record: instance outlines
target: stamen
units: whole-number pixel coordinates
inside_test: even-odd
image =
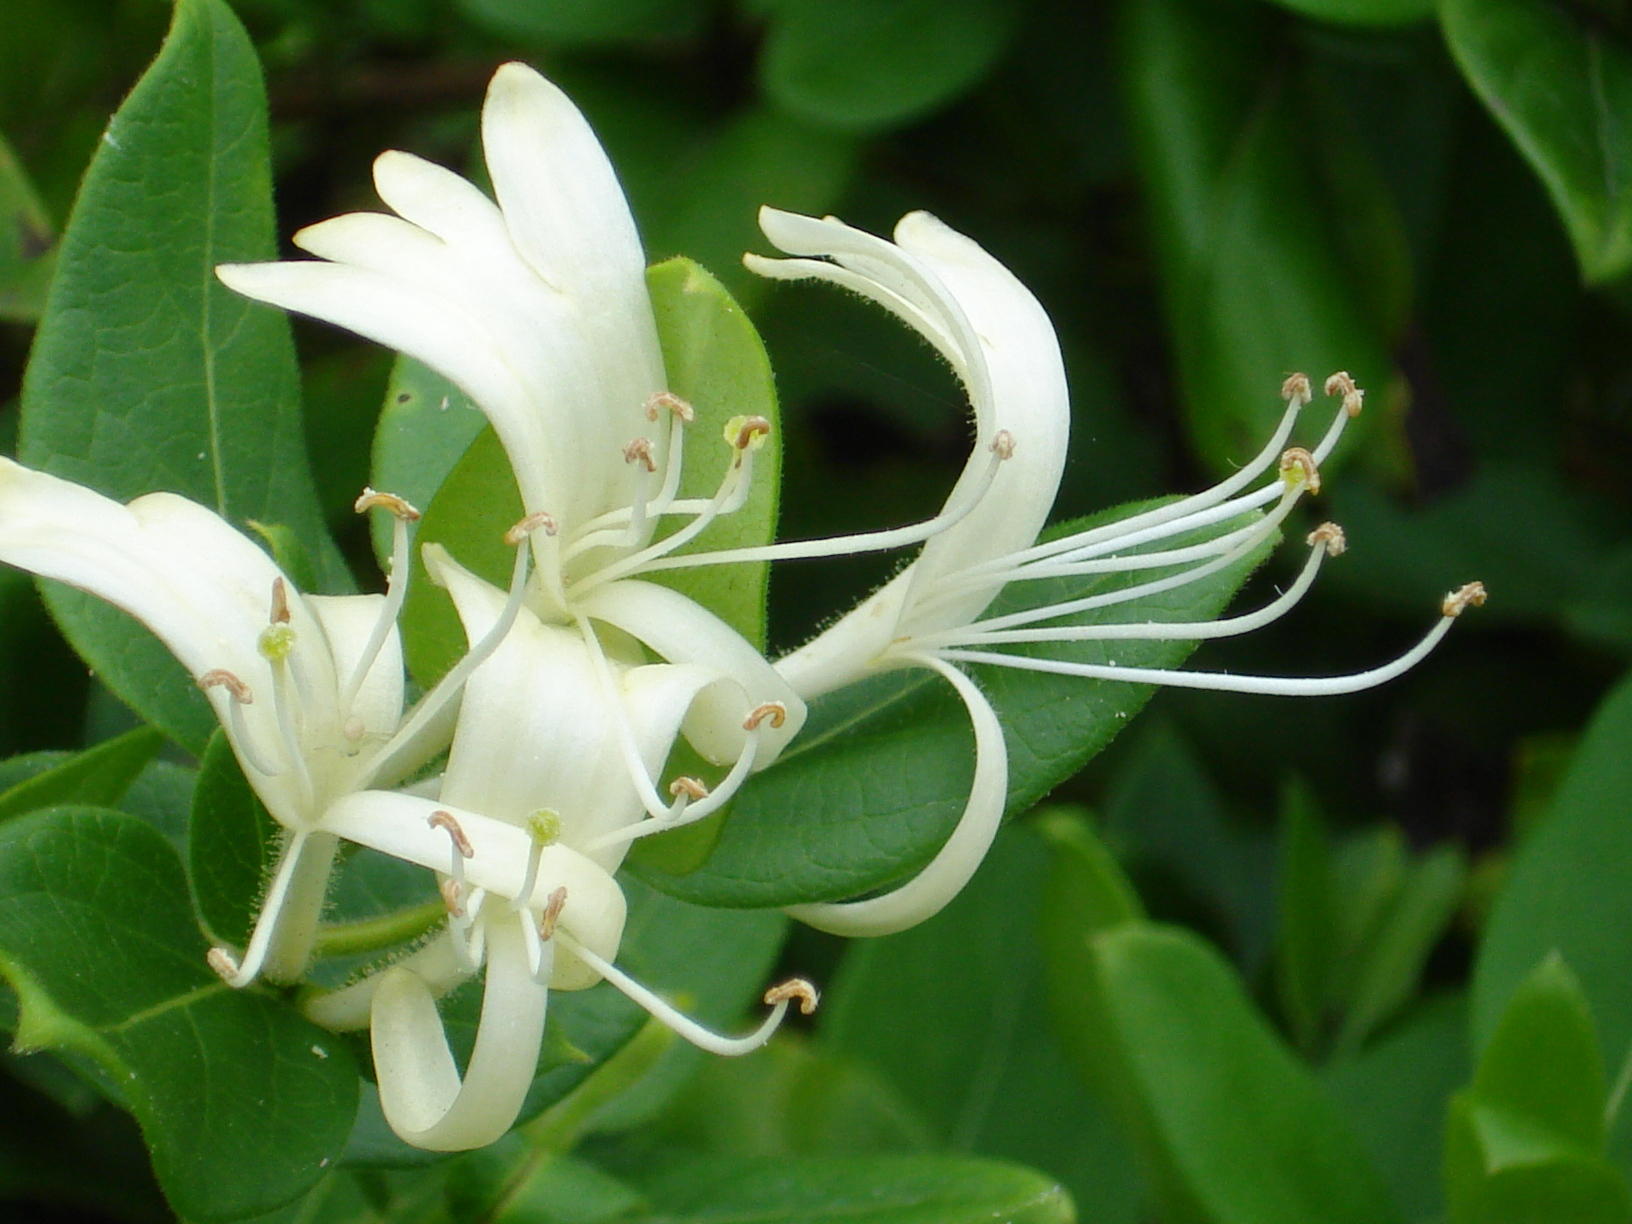
[[[452,878],[443,878],[439,883],[438,887],[446,910],[451,918],[461,918],[466,916],[463,900],[463,890],[460,882]]]
[[[1281,457],[1279,468],[1282,479],[1291,485],[1301,481],[1311,494],[1318,494],[1321,487],[1321,478],[1316,460],[1307,449],[1300,447],[1293,447],[1286,450]]]
[[[242,962],[227,949],[217,945],[208,950],[206,957],[208,965],[233,989],[242,989],[256,978],[265,964],[308,838],[308,831],[298,830],[293,832],[284,848],[256,920]]]
[[[769,701],[756,706],[742,723],[745,730],[756,730],[762,722],[769,718],[772,728],[781,728],[787,719],[787,709],[784,703],[777,701]]]
[[[689,526],[617,564],[595,574],[578,586],[580,594],[596,585],[637,572],[650,572],[722,564],[804,559],[885,551],[920,543],[956,525],[979,505],[994,481],[1003,461],[1012,456],[1015,443],[1008,431],[1001,431],[988,448],[992,456],[973,486],[930,519],[906,527],[809,540],[699,552],[681,556],[669,555],[699,534],[717,516],[731,511],[719,505],[726,486]],[[734,444],[751,426],[734,430],[728,425],[726,439]],[[753,435],[747,450],[738,449],[739,462],[757,446],[760,436]],[[747,464],[739,488],[747,490]],[[753,423],[764,418],[739,418]]]
[[[568,894],[565,886],[558,886],[549,895],[539,919],[538,930],[539,936],[545,941],[550,941],[555,936],[557,924],[567,899]]]
[[[795,978],[769,988],[764,994],[763,1001],[766,1005],[774,1005],[786,1001],[797,1000],[801,1014],[807,1016],[813,1014],[818,1006],[819,996],[815,986],[805,979]]]
[[[667,410],[678,421],[688,424],[695,420],[695,411],[690,403],[670,391],[659,391],[649,397],[645,406],[645,415],[649,421],[657,421],[662,410]]]
[[[994,652],[954,649],[937,652],[940,658],[970,663],[995,665],[1052,674],[1217,691],[1272,695],[1297,696],[1337,695],[1359,691],[1385,683],[1415,666],[1433,650],[1465,608],[1483,602],[1483,585],[1473,582],[1444,598],[1438,621],[1415,646],[1389,663],[1364,671],[1336,677],[1270,677],[1091,664],[1080,664]]]
[[[353,505],[357,513],[364,513],[375,508],[384,509],[393,516],[393,539],[386,593],[374,625],[341,692],[339,708],[343,715],[349,714],[357,695],[397,620],[405,599],[411,567],[409,525],[421,517],[420,512],[402,497],[366,487]],[[361,738],[361,729],[357,736],[347,736],[354,741]]]
[[[1446,596],[1441,605],[1442,615],[1447,618],[1452,619],[1459,617],[1461,613],[1469,607],[1481,607],[1487,602],[1488,594],[1482,582],[1475,581],[1467,584]]]
[[[462,879],[462,860],[468,860],[474,857],[474,847],[456,819],[449,811],[439,809],[432,812],[426,821],[430,827],[443,829],[448,835],[455,853],[453,860],[453,874]]]
[[[421,512],[405,499],[397,495],[378,491],[366,486],[354,503],[354,512],[361,514],[376,508],[385,509],[397,519],[404,522],[412,522],[421,519]]]
[[[740,464],[748,453],[761,449],[768,440],[772,430],[770,421],[760,415],[734,417],[727,421],[723,430],[724,439],[737,453],[736,463]]]
[[[623,447],[622,453],[626,463],[640,462],[648,473],[656,473],[656,464],[653,456],[651,439],[644,437],[637,437]]]
[[[669,819],[675,808],[663,802],[641,757],[616,680],[590,620],[579,616],[576,621],[605,700],[613,713],[619,749],[628,775],[645,810],[654,818]],[[675,801],[682,809],[686,800],[682,796]]]
[[[225,669],[213,669],[200,676],[196,682],[201,690],[207,691],[212,687],[219,686],[227,688],[233,701],[239,704],[246,705],[254,703],[250,687],[233,673]]]
[[[286,585],[282,576],[278,576],[273,581],[271,589],[271,605],[269,623],[273,625],[285,624],[289,623],[291,616],[288,601]]]
[[[418,739],[459,695],[472,673],[496,651],[510,631],[525,602],[530,553],[526,543],[527,532],[546,525],[553,531],[553,520],[541,513],[522,520],[506,536],[519,532],[509,592],[499,617],[484,635],[414,708],[394,735],[366,765],[353,784],[357,790],[364,790],[395,768],[397,755],[418,750]]]
[[[1204,622],[1153,622],[1067,626],[1030,629],[984,630],[973,626],[924,637],[911,644],[915,650],[934,649],[944,646],[996,645],[1030,643],[1124,640],[1211,640],[1254,631],[1282,617],[1296,605],[1311,588],[1325,558],[1343,552],[1343,532],[1334,524],[1327,524],[1309,535],[1311,553],[1296,581],[1276,599],[1255,612]]]
[[[518,546],[534,532],[542,528],[547,536],[553,537],[557,534],[558,526],[553,516],[544,511],[536,511],[526,516],[506,530],[503,537],[505,543],[512,547]]]
[[[699,779],[693,776],[682,775],[675,778],[667,788],[670,795],[679,798],[683,796],[690,800],[700,800],[708,797],[709,791],[705,784]]]
[[[224,669],[213,669],[197,679],[198,688],[207,692],[210,688],[219,686],[228,689],[230,700],[227,709],[229,739],[246,763],[266,777],[278,776],[281,772],[257,742],[251,732],[241,707],[254,703],[250,687],[233,673]]]
[[[1299,406],[1307,405],[1312,399],[1312,390],[1310,381],[1305,373],[1295,372],[1287,377],[1281,388],[1281,396],[1288,404],[1295,400],[1299,402]]]
[[[738,1038],[729,1038],[714,1032],[681,1013],[670,1004],[580,943],[564,931],[558,931],[555,937],[565,948],[625,995],[683,1038],[702,1049],[724,1056],[741,1056],[762,1047],[781,1024],[792,998],[798,998],[804,1010],[806,994],[802,991],[793,990],[775,1000],[772,1011],[755,1031]]]
[[[1308,534],[1305,541],[1312,546],[1319,544],[1324,545],[1328,556],[1335,557],[1342,555],[1347,549],[1346,535],[1338,524],[1329,521],[1322,524]]]
[[[1310,401],[1307,377],[1295,373],[1283,383],[1282,394],[1288,404],[1274,432],[1258,455],[1227,479],[1210,489],[1165,506],[1146,511],[1123,520],[1043,543],[971,568],[971,573],[1007,569],[1090,545],[1125,533],[1137,531],[1187,517],[1229,499],[1246,487],[1271,464],[1290,436],[1300,409]]]

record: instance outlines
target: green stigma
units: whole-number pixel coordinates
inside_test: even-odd
[[[260,635],[258,642],[259,653],[268,661],[279,662],[287,659],[295,644],[296,636],[294,629],[286,623],[278,623],[267,626]]]
[[[542,847],[552,845],[559,840],[561,833],[561,816],[552,809],[539,809],[529,816],[526,823],[527,832],[535,844]]]

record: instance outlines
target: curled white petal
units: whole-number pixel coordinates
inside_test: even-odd
[[[789,907],[788,914],[821,930],[848,936],[877,936],[903,930],[933,916],[957,895],[977,870],[1001,824],[1007,795],[1007,754],[1002,728],[991,706],[974,682],[960,670],[930,655],[915,661],[939,673],[953,686],[967,709],[974,735],[975,766],[970,790],[956,828],[931,861],[910,881],[878,896],[858,901],[808,904]]]

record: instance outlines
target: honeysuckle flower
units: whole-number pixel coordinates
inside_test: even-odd
[[[598,651],[596,624],[612,625],[671,662],[743,663],[740,680],[767,685],[754,701],[782,703],[786,715],[754,766],[768,766],[804,722],[804,702],[735,633],[698,605],[640,578],[677,568],[899,547],[924,541],[974,508],[1004,462],[999,451],[973,467],[942,513],[927,522],[838,541],[797,542],[682,554],[715,520],[742,507],[753,479],[754,455],[770,428],[762,418],[740,417],[726,425],[727,462],[718,490],[710,498],[678,498],[690,406],[669,391],[646,287],[641,245],[616,177],[587,123],[562,93],[531,69],[513,62],[497,70],[481,114],[483,146],[496,200],[452,172],[406,153],[386,152],[374,164],[375,187],[395,215],[357,212],[300,230],[293,240],[317,260],[221,267],[221,280],[250,297],[334,323],[420,359],[464,389],[486,415],[508,454],[527,514],[548,526],[533,533],[529,605],[544,621],[574,625]],[[671,818],[648,786],[646,810],[655,819]]]
[[[926,667],[950,683],[969,712],[977,758],[966,808],[949,840],[917,876],[891,891],[862,900],[794,906],[788,911],[805,922],[840,934],[873,935],[903,929],[935,913],[963,887],[983,857],[1002,818],[1007,788],[1007,757],[1002,729],[990,704],[962,665],[1000,666],[1095,679],[1243,692],[1306,695],[1350,692],[1385,682],[1423,659],[1466,606],[1483,602],[1484,588],[1473,583],[1444,598],[1440,619],[1416,646],[1385,666],[1332,678],[1278,678],[1087,663],[1003,651],[1008,645],[1127,640],[1202,640],[1249,632],[1288,612],[1308,590],[1325,558],[1343,551],[1342,530],[1328,523],[1309,535],[1309,560],[1289,590],[1257,612],[1198,623],[1053,623],[1072,615],[1124,604],[1202,580],[1241,560],[1273,537],[1300,497],[1319,488],[1319,468],[1362,405],[1363,393],[1346,374],[1333,375],[1324,388],[1340,405],[1314,451],[1287,446],[1297,415],[1313,395],[1307,378],[1294,374],[1282,387],[1288,408],[1258,457],[1206,492],[1044,543],[1035,543],[1057,492],[1068,438],[1070,404],[1054,329],[1036,299],[1011,273],[975,243],[922,211],[901,219],[893,243],[843,224],[766,209],[760,215],[766,237],[792,259],[746,258],[749,268],[772,278],[828,280],[878,302],[917,330],[948,361],[969,395],[975,418],[975,449],[948,505],[978,488],[972,506],[928,540],[913,563],[825,632],[777,662],[777,669],[807,701],[879,670]],[[1147,573],[1154,576],[1099,594],[996,616],[983,615],[997,593],[1009,584],[1037,579]],[[990,452],[1006,456],[995,477],[987,478]]]
[[[445,746],[459,685],[491,641],[405,715],[402,655],[395,622],[408,569],[408,526],[417,513],[400,499],[368,491],[357,501],[359,511],[381,508],[395,515],[395,564],[386,595],[322,596],[300,593],[265,552],[214,512],[176,494],[151,493],[124,505],[77,484],[0,458],[0,561],[72,585],[114,604],[146,625],[162,640],[203,689],[251,786],[287,835],[248,945],[241,958],[222,947],[211,949],[210,962],[232,986],[243,986],[260,973],[285,982],[298,977],[309,955],[338,838],[323,819],[334,800],[351,791],[395,783]]]
[[[612,876],[632,841],[661,825],[644,816],[641,792],[683,732],[697,733],[712,750],[734,753],[733,771],[746,771],[784,713],[779,706],[751,706],[743,687],[728,672],[694,663],[648,663],[611,656],[572,628],[546,623],[436,550],[427,547],[427,562],[435,578],[449,589],[473,644],[513,617],[507,636],[469,679],[447,767],[435,799],[378,791],[346,795],[328,813],[328,827],[343,837],[438,871],[450,917],[446,929],[408,959],[340,990],[308,1000],[307,1015],[334,1028],[370,1026],[382,1106],[388,1122],[407,1142],[437,1150],[459,1150],[491,1143],[512,1125],[534,1075],[551,990],[578,990],[605,979],[689,1040],[720,1054],[744,1054],[766,1042],[794,999],[809,1011],[815,994],[801,981],[769,991],[770,1015],[747,1037],[725,1038],[698,1025],[614,965],[626,915],[623,894]],[[463,1076],[452,1059],[434,999],[473,973],[486,960],[486,982],[475,1048]],[[736,743],[721,742],[719,712],[733,710]]]

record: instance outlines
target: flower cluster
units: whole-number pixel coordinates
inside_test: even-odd
[[[839,223],[765,210],[764,233],[788,258],[747,258],[767,278],[827,280],[877,301],[922,335],[951,365],[973,404],[975,445],[941,512],[919,524],[838,538],[699,552],[686,547],[746,502],[769,422],[742,416],[725,427],[726,471],[712,497],[679,496],[691,407],[668,388],[636,231],[606,156],[571,102],[531,69],[511,63],[494,76],[483,113],[483,142],[495,199],[446,169],[395,151],[375,161],[375,186],[391,212],[341,215],[294,236],[314,260],[220,267],[221,280],[244,295],[341,326],[421,360],[464,389],[492,424],[514,471],[526,515],[505,536],[515,558],[508,590],[488,584],[434,544],[421,549],[426,570],[457,607],[468,649],[441,681],[409,705],[399,629],[418,511],[399,496],[365,490],[356,509],[391,515],[394,533],[386,593],[332,597],[300,593],[264,551],[208,509],[160,492],[121,506],[82,486],[0,460],[0,561],[89,590],[145,622],[205,690],[246,778],[287,835],[246,948],[213,948],[210,962],[230,985],[300,980],[311,956],[337,846],[353,842],[435,872],[448,917],[430,941],[335,991],[306,995],[307,1014],[332,1028],[369,1027],[385,1116],[407,1142],[451,1151],[491,1143],[515,1121],[538,1059],[550,992],[609,982],[692,1042],[727,1055],[767,1041],[792,1003],[811,1011],[815,991],[798,979],[770,989],[765,1022],[743,1038],[722,1037],[698,1025],[616,967],[626,905],[615,873],[633,841],[713,814],[799,734],[809,701],[888,668],[927,668],[949,684],[969,713],[977,759],[964,813],[950,839],[919,875],[880,896],[792,907],[793,916],[825,930],[866,936],[903,929],[937,912],[966,884],[997,831],[1007,794],[1006,733],[968,666],[1005,666],[1088,678],[1288,694],[1339,693],[1379,683],[1415,664],[1483,591],[1475,583],[1447,597],[1439,620],[1416,648],[1375,670],[1329,680],[1281,679],[1084,664],[1004,647],[1107,639],[1202,639],[1249,632],[1292,608],[1344,541],[1335,525],[1315,530],[1300,578],[1262,610],[1206,623],[1081,622],[1081,615],[1195,583],[1245,559],[1272,540],[1361,406],[1362,392],[1341,373],[1325,385],[1339,406],[1313,451],[1287,445],[1313,389],[1300,375],[1285,383],[1286,415],[1259,457],[1213,489],[1089,530],[1037,543],[1060,479],[1070,423],[1066,384],[1052,326],[1031,293],[977,245],[922,212],[904,217],[890,242]],[[806,646],[773,661],[700,604],[645,577],[666,570],[921,547],[916,560]],[[1095,595],[988,616],[999,590],[1031,580],[1107,574],[1132,576]],[[474,1051],[462,1070],[450,1052],[436,999],[482,969],[486,983]],[[723,772],[715,785],[662,771],[681,742]]]

